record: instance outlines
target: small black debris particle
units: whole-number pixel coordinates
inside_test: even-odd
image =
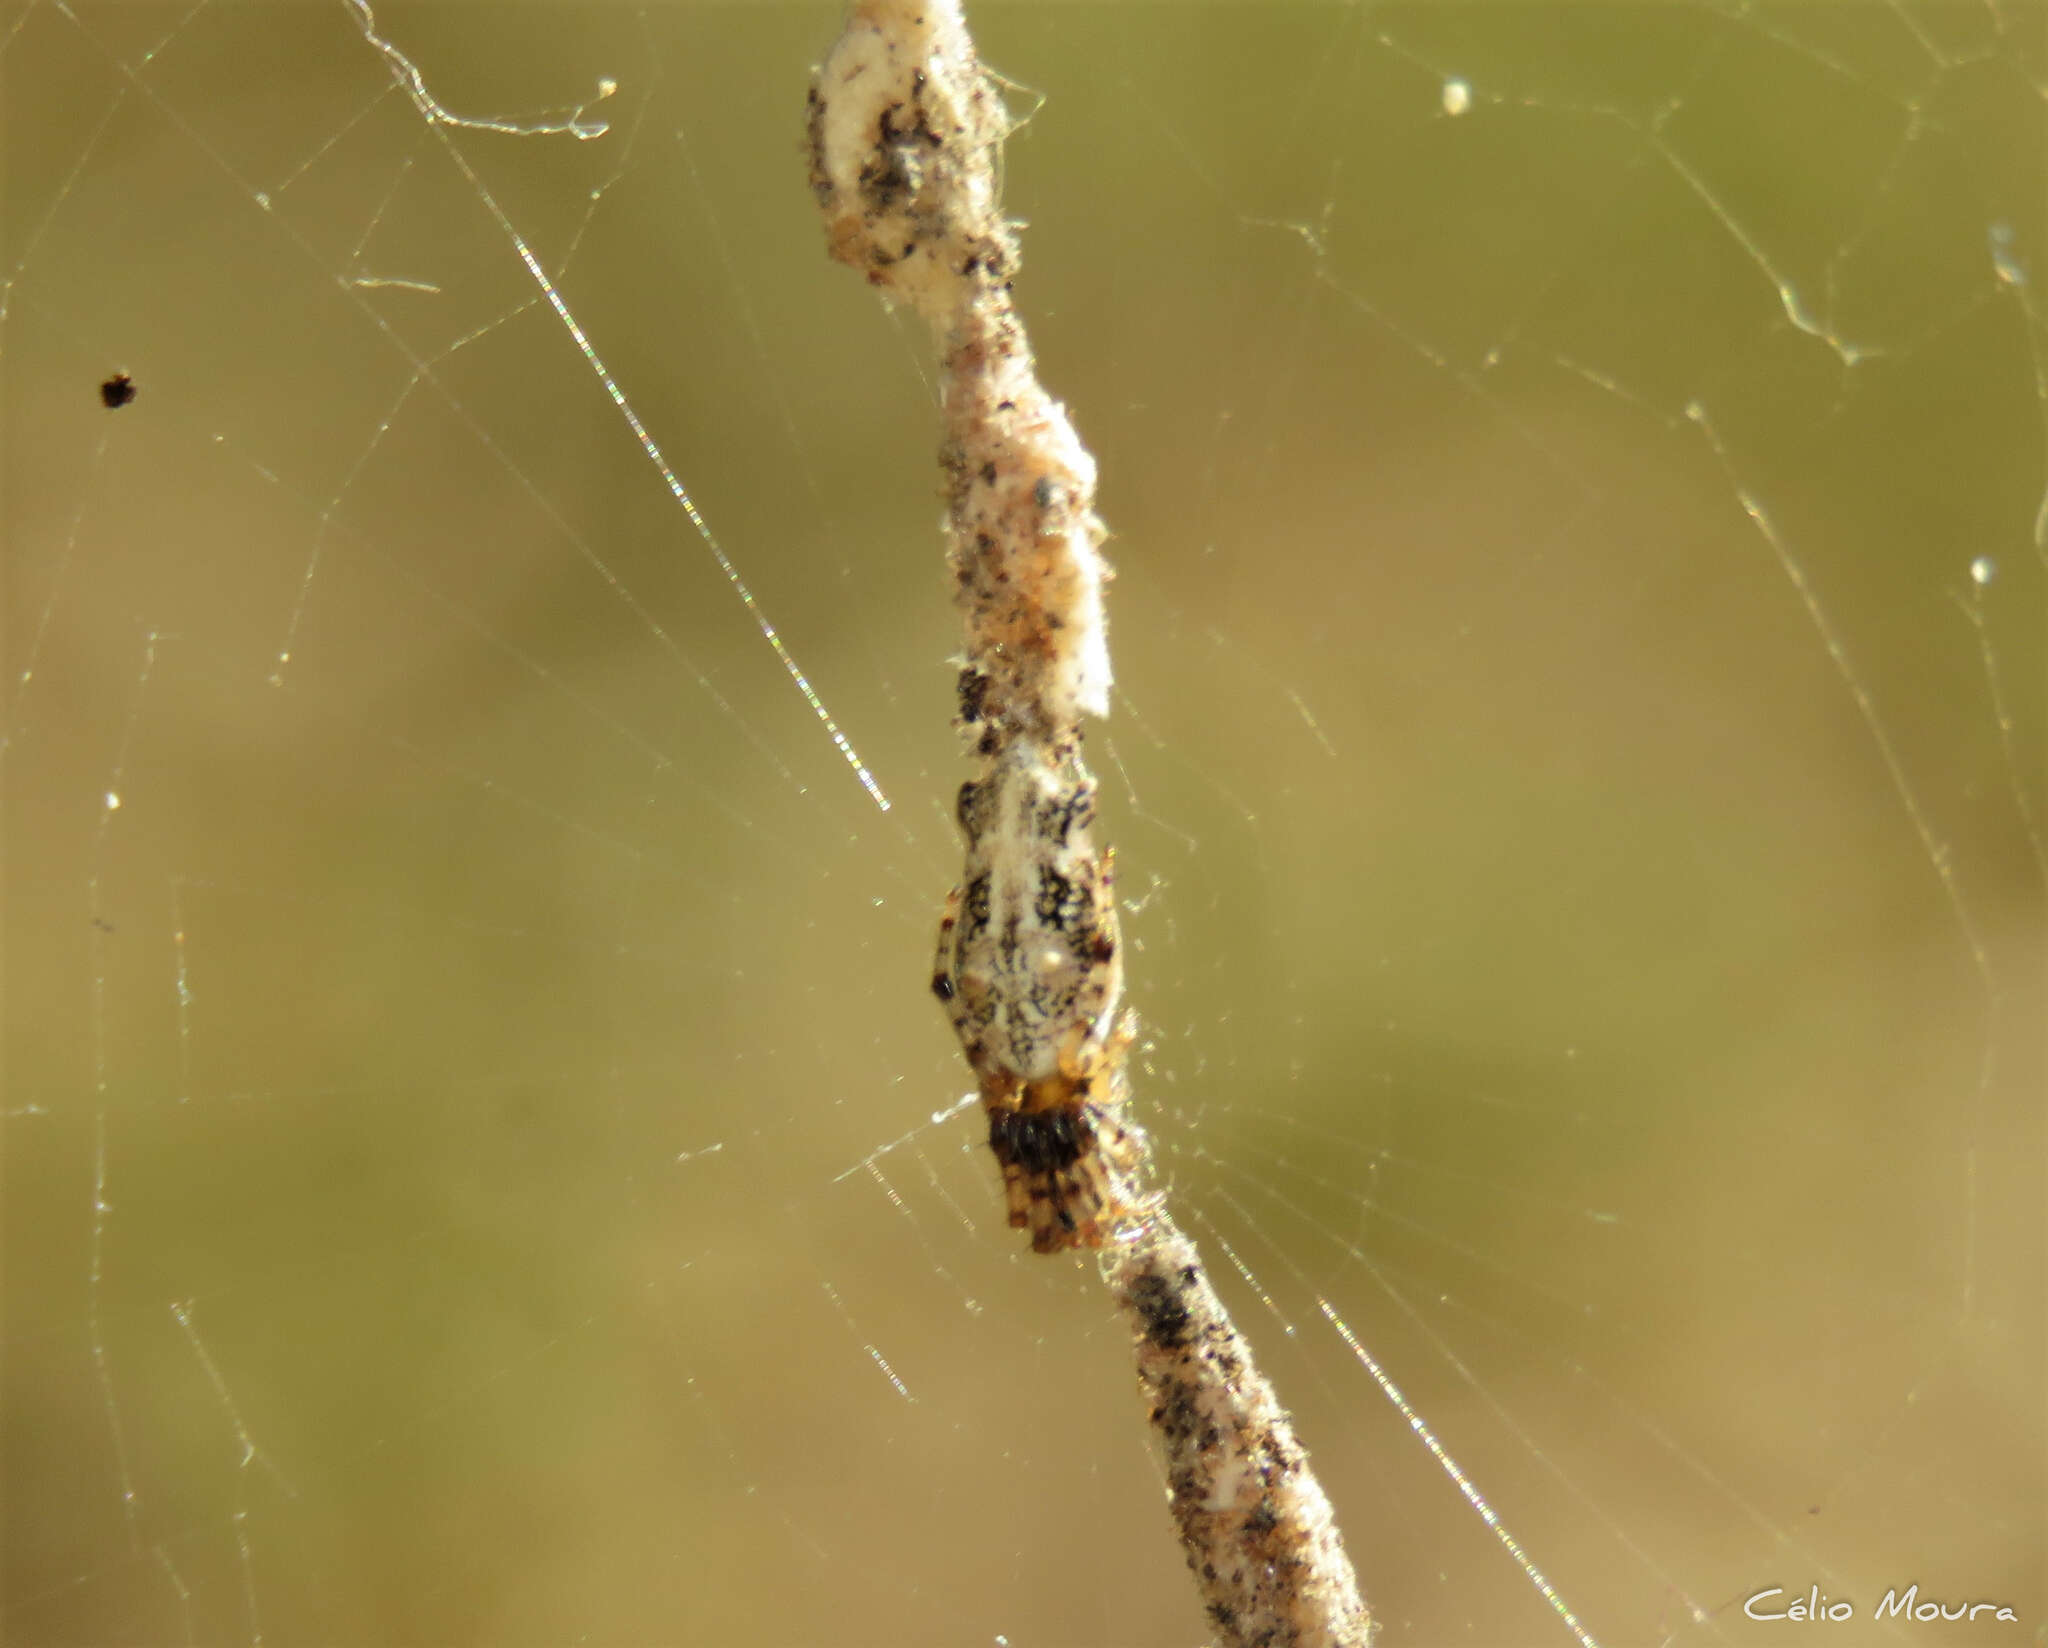
[[[981,721],[986,714],[988,694],[992,683],[990,677],[970,664],[962,669],[957,685],[960,718],[964,723],[971,724]],[[960,570],[963,582],[972,574],[964,565]]]
[[[1191,1320],[1189,1311],[1166,1282],[1154,1276],[1141,1276],[1131,1289],[1131,1299],[1145,1323],[1148,1337],[1156,1347],[1169,1351],[1180,1349],[1187,1343]]]
[[[117,373],[100,384],[99,391],[103,405],[110,410],[122,408],[136,399],[137,389],[132,379],[127,373]]]

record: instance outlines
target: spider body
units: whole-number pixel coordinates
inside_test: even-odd
[[[1094,843],[1095,789],[1071,743],[1049,747],[1019,735],[992,752],[984,777],[961,786],[957,812],[967,849],[965,879],[949,898],[939,931],[932,983],[980,1083],[992,1150],[1003,1173],[1009,1224],[1030,1231],[1036,1252],[1100,1245],[1124,1208],[1116,1185],[1138,1158],[1141,1136],[1121,1120],[1121,1062],[1132,1032],[1117,1022],[1122,966],[1113,888],[1113,854]]]

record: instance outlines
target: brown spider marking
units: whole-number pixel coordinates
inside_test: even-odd
[[[1144,1154],[1143,1131],[1121,1119],[1121,1062],[1136,1030],[1128,1014],[1107,1042],[1082,1043],[1074,1068],[1037,1083],[984,1086],[983,1103],[988,1118],[990,1147],[1002,1172],[1008,1225],[1029,1231],[1035,1253],[1104,1246],[1127,1223],[1143,1216],[1151,1203],[1130,1198],[1129,1187]]]

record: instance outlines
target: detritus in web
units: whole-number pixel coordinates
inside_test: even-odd
[[[942,378],[939,464],[946,477],[948,567],[964,632],[955,724],[980,768],[957,797],[966,863],[940,923],[932,982],[977,1082],[1012,1229],[1029,1229],[1036,1254],[1099,1249],[1101,1273],[1131,1332],[1143,1409],[1162,1464],[1173,1519],[1212,1639],[1228,1648],[1365,1648],[1373,1627],[1326,1496],[1280,1402],[1161,1194],[1147,1187],[1144,1133],[1128,1123],[1127,1057],[1138,1028],[1121,1006],[1123,962],[1111,850],[1096,839],[1097,784],[1084,765],[1085,719],[1106,716],[1111,681],[1095,466],[1065,409],[1041,385],[1013,287],[1019,246],[1000,202],[1000,150],[1014,129],[956,0],[860,0],[811,84],[806,118],[811,180],[832,256],[929,322]]]
[[[6,1634],[24,1641],[1197,1641],[1202,1630],[1119,1379],[1125,1336],[1084,1268],[1016,1253],[954,1040],[927,996],[932,916],[958,863],[942,553],[924,338],[824,263],[791,122],[838,7],[126,7],[19,0],[0,15],[8,193],[0,273],[6,452],[4,1446]],[[983,55],[1046,100],[1005,151],[1041,365],[1101,460],[1118,682],[1094,755],[1141,1023],[1133,1090],[1174,1197],[1310,1441],[1389,1642],[1666,1640],[1737,1638],[1812,1589],[1871,1623],[1888,1589],[2040,1617],[2044,496],[2048,497],[2040,26],[2022,6],[990,8]]]

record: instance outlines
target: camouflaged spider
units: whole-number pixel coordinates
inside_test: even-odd
[[[1128,1014],[1118,1022],[1121,962],[1113,888],[1113,855],[1094,846],[1095,787],[1071,749],[1018,736],[993,756],[987,776],[961,786],[957,814],[967,845],[966,880],[950,895],[939,929],[932,982],[979,1081],[992,1150],[1002,1171],[1009,1225],[1030,1231],[1035,1252],[1101,1246],[1128,1208],[1119,1189],[1142,1152],[1142,1134],[1121,1120],[1122,1061],[1134,1033]]]

